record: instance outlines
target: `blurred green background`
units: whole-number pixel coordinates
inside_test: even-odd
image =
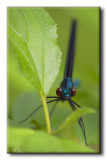
[[[75,56],[73,76],[73,81],[77,78],[81,80],[81,85],[77,89],[77,95],[73,99],[82,107],[90,107],[95,109],[96,113],[92,115],[88,115],[83,117],[84,123],[85,124],[87,140],[89,145],[97,151],[99,151],[99,140],[100,142],[99,136],[100,132],[99,127],[99,96],[99,68],[100,64],[99,61],[100,55],[99,50],[100,38],[99,40],[100,28],[99,22],[100,14],[100,9],[96,7],[97,8],[90,8],[92,7],[86,8],[71,8],[67,7],[63,8],[52,8],[48,7],[50,8],[45,8],[52,17],[57,24],[58,42],[62,52],[62,60],[59,73],[48,95],[51,96],[56,96],[56,90],[59,86],[63,78],[64,70],[66,59],[66,55],[68,47],[71,21],[76,18],[77,22],[77,30],[76,43]],[[19,70],[17,61],[12,51],[12,48],[9,47],[8,52],[8,115],[9,123],[16,123],[24,119],[29,114],[38,106],[42,103],[38,92],[29,82],[23,75]],[[67,102],[63,103],[59,102],[55,111],[51,118],[51,124],[53,131],[57,128],[63,123],[65,119],[72,111],[72,110]],[[75,123],[74,132],[70,126],[66,128],[67,129],[63,131],[57,136],[69,139],[76,136],[77,141],[84,141],[83,135],[81,130],[77,123]],[[29,120],[19,127],[26,127],[30,128],[34,127],[28,122],[35,118],[43,125],[45,121],[43,111],[41,108],[37,113],[32,116]],[[53,104],[49,104],[49,110],[52,108]]]

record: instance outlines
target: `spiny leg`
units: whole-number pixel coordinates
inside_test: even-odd
[[[88,145],[87,142],[86,137],[84,124],[81,116],[78,120],[78,122],[82,130],[85,140],[85,144]],[[72,104],[74,105],[74,103],[77,107],[81,108],[77,103],[72,100]]]
[[[82,107],[80,106],[76,103],[76,102],[72,100],[72,102],[80,108]]]
[[[72,105],[72,101],[70,99],[69,102],[73,110],[75,111],[76,109],[74,105]]]
[[[53,96],[49,96],[47,97],[45,98],[59,98],[61,97]]]
[[[20,124],[24,122],[30,118],[36,111],[42,107],[42,103],[38,108],[35,109],[32,113],[28,115],[28,117],[18,123]],[[50,102],[58,101],[60,99],[55,99],[50,101],[46,102],[48,103],[52,103]]]
[[[78,122],[82,130],[84,136],[85,142],[86,146],[87,144],[87,142],[86,137],[84,124],[82,119],[81,116],[78,120]],[[75,104],[74,106],[75,103],[79,108],[81,108],[78,104],[73,101],[71,99],[69,102],[73,110],[76,110]],[[74,102],[74,104],[72,103]]]
[[[84,125],[82,118],[78,119],[78,122],[82,129],[84,134],[84,130],[85,130]],[[82,108],[75,102],[73,100],[71,102],[74,109],[76,110],[76,107],[74,106],[77,105],[77,107]],[[74,105],[74,104],[76,104]],[[81,123],[82,123],[82,124]],[[85,137],[86,137],[86,136]]]
[[[84,136],[85,140],[85,144],[88,145],[87,142],[86,137],[84,124],[82,118],[78,119],[78,122],[82,129]]]

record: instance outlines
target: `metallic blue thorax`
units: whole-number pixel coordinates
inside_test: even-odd
[[[71,78],[67,77],[66,79],[65,77],[61,84],[62,94],[63,97],[70,97],[71,89],[73,85],[72,84]]]

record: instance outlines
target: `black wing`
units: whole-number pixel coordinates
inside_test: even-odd
[[[72,79],[73,65],[74,57],[75,43],[76,29],[76,20],[73,20],[71,32],[69,45],[67,58],[66,63],[64,77],[71,77]]]

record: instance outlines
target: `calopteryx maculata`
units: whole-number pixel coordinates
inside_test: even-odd
[[[56,101],[56,102],[50,113],[50,117],[51,116],[55,108],[57,103],[60,101],[68,101],[70,105],[74,112],[76,110],[76,106],[80,108],[81,108],[78,104],[71,99],[71,97],[72,97],[76,95],[75,82],[74,84],[72,80],[73,70],[74,55],[75,45],[76,29],[76,20],[74,20],[72,24],[72,27],[71,32],[69,45],[68,52],[67,56],[65,69],[63,81],[61,82],[60,89],[59,87],[56,91],[57,96],[51,96],[46,98],[53,98],[53,100],[46,102],[49,103]],[[80,118],[79,117],[78,122],[82,130],[84,136],[85,142],[85,143],[87,146],[87,142],[86,137],[84,124],[82,118]],[[20,122],[18,123],[21,123],[25,121],[34,113],[40,108],[43,106],[41,105],[33,111],[27,118]]]

